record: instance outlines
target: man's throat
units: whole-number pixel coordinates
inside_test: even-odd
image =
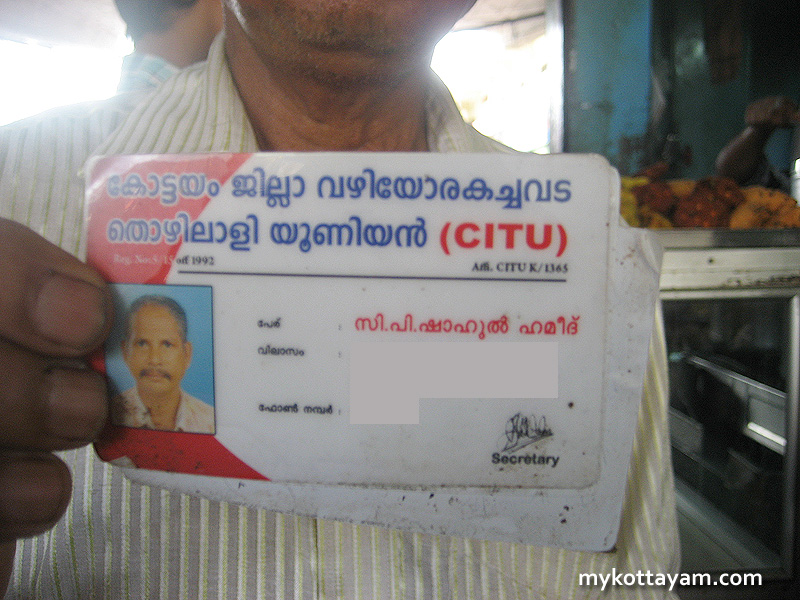
[[[158,395],[143,395],[140,390],[140,397],[148,412],[155,428],[161,430],[173,430],[176,426],[177,413],[181,402],[181,392]]]

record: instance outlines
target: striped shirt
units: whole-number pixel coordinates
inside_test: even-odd
[[[138,485],[125,479],[119,470],[97,460],[91,448],[63,453],[75,476],[74,498],[63,519],[50,533],[20,543],[7,600],[35,598],[176,599],[439,599],[672,598],[667,588],[595,587],[578,585],[580,573],[673,573],[678,569],[677,526],[666,417],[666,360],[663,336],[654,336],[631,462],[619,536],[614,552],[592,553],[425,534],[269,512]],[[56,118],[56,133],[46,133],[44,121],[0,134],[0,194],[3,215],[21,221],[73,253],[83,256],[83,189],[75,175],[82,157],[95,147],[98,154],[122,154],[220,151],[253,152],[259,148],[226,64],[222,40],[216,40],[206,64],[195,66],[170,79],[147,101],[139,105],[106,142],[108,121],[101,118],[75,120],[72,127]],[[444,84],[433,78],[427,106],[430,149],[441,152],[509,151],[465,125]]]
[[[0,216],[23,223],[53,243],[73,252],[79,252],[82,246],[84,189],[82,169],[87,158],[123,121],[140,101],[179,70],[159,58],[134,53],[125,59],[121,72],[118,94],[108,100],[88,102],[56,108],[0,128]]]
[[[199,399],[192,396],[181,389],[181,397],[175,417],[174,431],[211,434],[215,433],[214,412],[213,407]],[[114,424],[138,428],[158,429],[153,420],[152,415],[142,399],[136,386],[134,386],[111,399],[112,410],[111,419]]]

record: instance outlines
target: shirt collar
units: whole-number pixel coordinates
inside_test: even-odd
[[[428,134],[428,144],[431,152],[450,153],[491,152],[515,152],[497,141],[482,134],[465,122],[455,101],[446,85],[434,72],[430,69],[428,92],[426,107]]]
[[[117,131],[95,150],[95,155],[148,153],[229,152],[253,153],[259,150],[255,135],[232,77],[225,54],[224,34],[220,34],[212,44],[207,61],[184,69],[159,88],[149,100],[139,104]],[[464,121],[447,87],[430,69],[426,108],[428,145],[431,152],[513,152],[508,148],[481,134]],[[164,136],[162,124],[170,123],[170,129],[180,135]]]
[[[135,52],[124,57],[118,86],[117,93],[123,93],[153,89],[177,73],[180,69],[158,56]]]

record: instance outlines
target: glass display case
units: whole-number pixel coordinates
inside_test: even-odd
[[[798,379],[800,375],[800,231],[728,231],[710,230],[658,233],[665,247],[661,289],[670,376],[670,423],[673,463],[676,481],[683,572],[757,572],[774,585],[748,591],[748,598],[774,597],[774,589],[786,587],[796,578],[797,504],[796,484],[798,440]]]

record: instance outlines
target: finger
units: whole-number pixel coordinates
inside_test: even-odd
[[[7,220],[0,220],[0,279],[3,283],[3,291],[0,295],[0,336],[43,354],[66,356],[80,356],[95,348],[107,333],[112,321],[112,304],[109,289],[96,271],[21,225]]]
[[[93,440],[105,422],[107,411],[107,389],[103,377],[74,360],[54,359],[34,354],[10,343],[0,341],[0,370],[3,374],[4,385],[0,386],[0,409],[3,415],[3,421],[0,430],[0,447],[22,449],[59,450],[77,447]]]
[[[787,122],[798,109],[798,105],[789,99],[782,99],[777,102],[772,111],[771,117],[781,122]]]
[[[58,521],[65,511],[71,495],[71,477],[67,466],[53,455],[45,453],[20,453],[0,451],[0,544],[19,538],[37,535],[49,529]]]

